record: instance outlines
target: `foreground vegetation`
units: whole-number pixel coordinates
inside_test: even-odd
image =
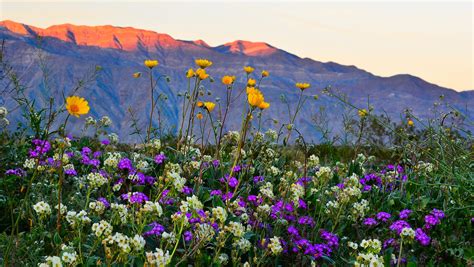
[[[212,62],[199,58],[197,68],[186,71],[190,86],[182,96],[182,118],[176,136],[162,134],[161,124],[155,128],[153,117],[159,115],[160,96],[156,87],[158,76],[154,71],[157,61],[147,59],[143,73],[132,74],[137,79],[150,78],[151,112],[144,130],[140,129],[138,120],[134,120],[135,133],[142,142],[135,144],[121,144],[116,134],[106,131],[112,122],[106,116],[99,118],[88,117],[80,134],[71,135],[68,125],[95,107],[79,96],[72,96],[46,107],[39,107],[24,95],[24,88],[11,67],[3,60],[3,82],[17,93],[18,112],[23,112],[26,121],[14,131],[2,131],[0,138],[0,263],[9,266],[74,266],[79,265],[188,266],[267,266],[274,265],[297,266],[409,266],[472,265],[473,207],[473,138],[462,126],[468,124],[460,111],[451,108],[435,114],[433,120],[421,122],[407,110],[401,123],[395,124],[369,107],[354,107],[338,92],[328,87],[323,92],[342,101],[348,111],[344,116],[344,132],[337,139],[325,129],[323,116],[314,116],[314,122],[324,138],[320,144],[309,144],[301,134],[295,122],[306,101],[313,101],[315,97],[307,95],[308,83],[296,83],[300,96],[297,104],[288,103],[289,121],[275,124],[275,129],[261,130],[261,117],[271,107],[259,89],[269,73],[264,71],[257,75],[251,66],[243,68],[247,86],[234,89],[235,76],[224,76],[221,81],[227,93],[227,100],[216,104],[200,93],[202,85],[211,78],[207,72]],[[230,108],[242,108],[242,128],[225,133],[225,120]],[[232,107],[235,96],[247,99],[244,107]],[[2,107],[0,114],[3,127],[8,124],[8,111]],[[81,95],[79,85],[71,94]]]

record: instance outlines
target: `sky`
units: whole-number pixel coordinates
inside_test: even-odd
[[[262,41],[302,57],[306,57],[325,62],[331,61],[346,65],[353,65],[384,77],[399,74],[410,74],[423,78],[429,82],[460,91],[474,89],[473,14],[473,2],[435,1],[398,1],[394,2],[380,1],[271,1],[226,1],[115,1],[111,0],[79,1],[66,0],[56,1],[30,0],[30,1],[18,0],[12,1],[0,0],[0,20],[8,19],[42,28],[57,24],[69,23],[81,25],[103,25],[130,26],[168,34],[177,39],[188,40],[202,39],[212,46],[218,45],[236,40]]]

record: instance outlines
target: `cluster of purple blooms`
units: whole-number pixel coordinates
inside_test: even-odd
[[[404,172],[404,168],[400,165],[394,166],[396,165],[389,164],[383,169],[378,173],[369,173],[360,178],[359,181],[362,186],[362,191],[366,192],[375,189],[380,189],[384,188],[388,191],[392,191],[395,186],[399,183],[407,181],[407,176]],[[385,175],[389,172],[392,172],[395,171],[395,176],[393,177],[393,181],[383,181],[381,177]]]
[[[96,167],[94,168],[98,168],[100,164],[100,162],[99,158],[102,154],[103,153],[99,151],[93,152],[92,151],[89,147],[83,147],[81,151],[81,157],[82,155],[81,162],[82,164],[86,165],[90,165]]]
[[[149,199],[147,195],[141,192],[135,192],[131,193],[125,193],[121,195],[121,198],[124,200],[128,200],[131,204],[137,203],[141,204],[147,201],[149,201]]]

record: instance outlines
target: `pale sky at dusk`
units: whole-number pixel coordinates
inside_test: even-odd
[[[213,47],[233,40],[263,41],[302,57],[307,57],[324,62],[331,61],[347,65],[353,65],[381,76],[388,76],[404,73],[415,75],[433,83],[458,90],[474,89],[473,46],[473,5],[472,1],[458,2],[433,2],[429,1],[415,2],[402,1],[394,2],[369,1],[333,2],[309,1],[302,2],[284,1],[215,1],[211,2],[193,1],[184,2],[172,1],[137,1],[133,2],[103,1],[59,1],[53,2],[39,1],[10,1],[0,0],[0,13],[1,21],[7,19],[44,28],[56,24],[70,23],[84,25],[101,25],[130,26],[169,34],[176,39],[191,40],[202,39]]]

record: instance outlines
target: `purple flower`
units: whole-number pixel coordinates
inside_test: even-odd
[[[220,196],[222,195],[222,191],[220,190],[212,190],[210,193],[211,196],[217,195]]]
[[[219,160],[216,159],[212,161],[212,166],[213,164],[214,168],[217,168],[220,164]]]
[[[17,169],[10,169],[5,172],[6,175],[13,175],[17,176],[22,177],[26,175],[26,173],[23,169],[19,168],[15,168]]]
[[[122,158],[119,162],[118,164],[118,168],[121,170],[125,170],[132,171],[133,169],[132,163],[130,159],[126,158]]]
[[[430,214],[425,216],[425,228],[427,229],[431,229],[431,227],[436,225],[440,223],[440,222],[439,218],[433,215]]]
[[[109,208],[110,207],[110,203],[108,202],[106,198],[102,197],[101,197],[97,199],[99,200],[98,201],[103,203],[106,208]]]
[[[403,209],[405,210],[400,211],[399,217],[401,218],[399,219],[407,219],[412,212],[412,211],[408,209]]]
[[[298,207],[302,209],[307,209],[307,206],[304,200],[300,198],[298,202]]]
[[[385,250],[388,246],[389,247],[396,245],[396,240],[394,238],[390,238],[386,240],[383,243],[383,247]]]
[[[237,173],[241,171],[242,169],[243,168],[239,165],[237,165],[233,168],[233,172]]]
[[[192,235],[191,231],[185,231],[183,235],[184,236],[184,240],[187,242],[191,241],[193,237],[193,233]]]
[[[290,235],[294,237],[299,237],[299,233],[297,228],[295,226],[291,225],[290,225],[287,230]]]
[[[51,148],[51,147],[50,143],[46,140],[37,139],[33,139],[32,142],[33,145],[35,145],[35,148],[29,150],[29,156],[32,157],[38,157],[47,153]]]
[[[109,145],[110,143],[111,142],[107,139],[105,139],[101,141],[101,144],[105,145]]]
[[[153,222],[147,226],[152,228],[148,231],[143,234],[145,236],[149,236],[153,235],[154,236],[158,236],[162,234],[165,230],[164,226],[156,222]]]
[[[192,194],[193,190],[193,189],[187,186],[184,186],[181,192],[185,194],[185,195],[189,195]]]
[[[377,224],[377,222],[374,218],[368,217],[370,218],[366,218],[363,223],[364,225],[369,226],[373,226]]]
[[[389,229],[398,233],[396,234],[400,234],[404,227],[405,228],[411,228],[411,227],[406,221],[402,220],[397,220],[399,221],[396,221],[390,225]]]
[[[132,193],[126,193],[121,195],[122,199],[127,200],[131,203],[143,203],[149,200],[149,199],[144,193],[140,192],[134,192]]]
[[[441,219],[445,217],[445,213],[441,210],[435,209],[433,209],[431,213],[431,214],[435,216],[436,218]]]
[[[322,230],[320,235],[322,239],[326,241],[327,245],[332,248],[337,248],[339,245],[338,240],[339,242],[338,236],[325,230]]]
[[[315,223],[313,218],[309,216],[301,216],[298,220],[298,224],[307,225],[314,227]]]
[[[426,246],[430,244],[431,239],[421,228],[417,228],[415,232],[415,238],[421,245]]]
[[[160,164],[161,164],[166,160],[166,156],[162,153],[157,155],[156,155],[154,159],[155,163]]]
[[[76,170],[72,169],[67,169],[66,171],[65,169],[65,174],[68,175],[72,176],[76,176],[77,174]]]
[[[384,222],[386,222],[389,218],[390,220],[391,215],[389,213],[385,212],[379,212],[376,217],[377,217],[378,220]]]
[[[223,202],[224,201],[230,200],[233,196],[233,193],[232,192],[228,192],[228,193],[222,195]]]
[[[262,176],[254,176],[253,179],[254,183],[264,182],[262,181],[264,181],[264,177]]]
[[[238,181],[235,177],[230,177],[228,180],[228,184],[231,188],[235,188],[237,186],[239,182]]]

